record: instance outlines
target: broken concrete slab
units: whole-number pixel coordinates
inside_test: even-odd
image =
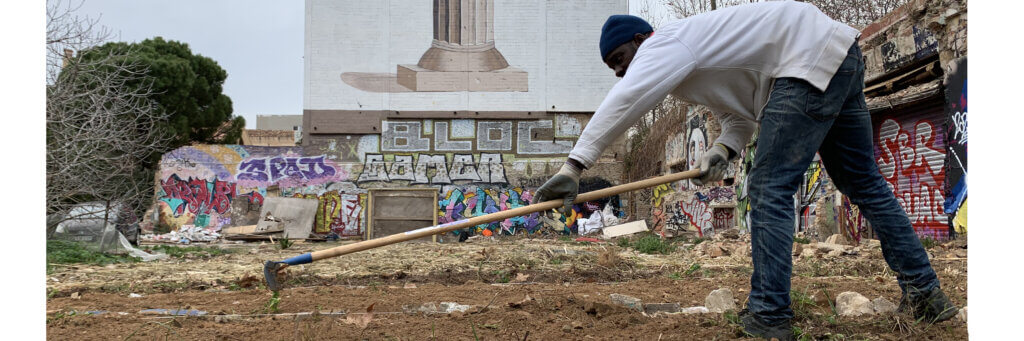
[[[711,292],[705,299],[705,307],[711,312],[718,313],[722,313],[728,310],[736,310],[736,304],[735,304],[732,292],[729,288],[721,288]]]
[[[650,303],[643,305],[645,314],[652,315],[659,313],[678,313],[681,309],[679,303]]]
[[[269,197],[264,201],[255,233],[283,232],[283,237],[291,239],[306,239],[312,231],[313,226],[319,201],[315,199],[293,198]]]
[[[684,308],[680,310],[680,313],[685,314],[697,314],[710,313],[709,309],[703,306],[697,306],[693,307],[690,307]]]
[[[611,301],[615,304],[621,305],[633,310],[640,311],[644,311],[643,304],[641,300],[637,298],[625,295],[617,294],[610,294]]]
[[[439,310],[446,313],[450,313],[458,311],[459,312],[465,312],[472,307],[468,305],[462,305],[455,302],[441,302],[439,306]]]
[[[874,309],[870,300],[857,292],[851,292],[847,291],[839,294],[836,298],[836,310],[840,316],[857,316],[874,314]]]
[[[609,238],[633,234],[648,231],[648,228],[644,219],[631,222],[602,228],[602,236],[605,238]]]

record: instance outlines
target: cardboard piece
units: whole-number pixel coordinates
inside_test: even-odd
[[[311,234],[319,201],[315,199],[268,197],[264,202],[256,228],[252,233],[259,234],[283,232],[283,237],[291,239],[305,239]]]
[[[603,237],[609,238],[633,234],[646,231],[648,230],[645,220],[639,220],[631,222],[603,228]]]

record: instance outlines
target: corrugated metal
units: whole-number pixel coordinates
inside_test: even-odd
[[[909,217],[916,232],[920,235],[940,239],[947,239],[949,230],[948,219],[943,209],[946,153],[945,118],[941,97],[937,96],[912,106],[873,114],[875,157],[882,173]]]

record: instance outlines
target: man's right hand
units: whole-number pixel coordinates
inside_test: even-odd
[[[534,193],[534,197],[531,204],[535,204],[556,199],[564,199],[563,206],[559,211],[562,215],[569,215],[572,211],[572,205],[578,195],[579,187],[579,181],[581,170],[567,162],[553,177],[546,182]]]

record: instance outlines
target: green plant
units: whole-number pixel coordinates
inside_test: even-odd
[[[810,243],[810,239],[805,237],[794,237],[794,242],[802,244],[808,244]]]
[[[657,236],[653,235],[648,235],[638,239],[634,244],[634,248],[641,253],[650,254],[658,253],[665,254],[670,254],[675,250],[675,246],[671,245],[671,242],[663,240]]]
[[[572,240],[569,236],[563,235],[561,236],[559,236],[558,240],[564,242],[570,242]]]
[[[616,243],[617,243],[617,246],[623,248],[627,248],[631,246],[631,243],[629,239],[627,238],[619,238]]]
[[[694,246],[699,244],[705,241],[709,240],[709,238],[703,237],[697,237],[692,240],[691,241]]]
[[[556,265],[562,264],[564,261],[561,256],[556,256],[558,257],[554,257],[549,260],[549,264]]]
[[[277,247],[282,250],[290,248],[295,243],[291,240],[286,238],[283,238],[278,240]]]
[[[118,263],[130,263],[142,261],[140,258],[125,255],[107,254],[93,249],[77,242],[60,240],[47,240],[46,245],[47,273],[52,272],[53,267],[49,264],[77,264],[104,265]]]
[[[280,299],[278,291],[274,291],[271,297],[268,301],[264,306],[263,313],[270,314],[275,314],[279,312],[279,307]]]
[[[930,249],[937,245],[938,243],[936,240],[929,236],[925,236],[919,239],[922,245],[925,249]]]
[[[492,273],[497,276],[498,276],[498,282],[501,283],[508,283],[511,281],[510,274],[505,271],[497,270]]]
[[[684,274],[688,276],[692,275],[695,272],[701,268],[701,265],[698,263],[693,263],[688,269],[684,271]]]
[[[668,276],[669,279],[678,280],[682,280],[683,278],[680,274],[679,272],[674,272],[669,275]]]
[[[813,299],[807,294],[805,290],[791,290],[790,294],[791,298],[791,306],[795,316],[798,317],[805,317],[813,315],[811,308],[817,306]]]

